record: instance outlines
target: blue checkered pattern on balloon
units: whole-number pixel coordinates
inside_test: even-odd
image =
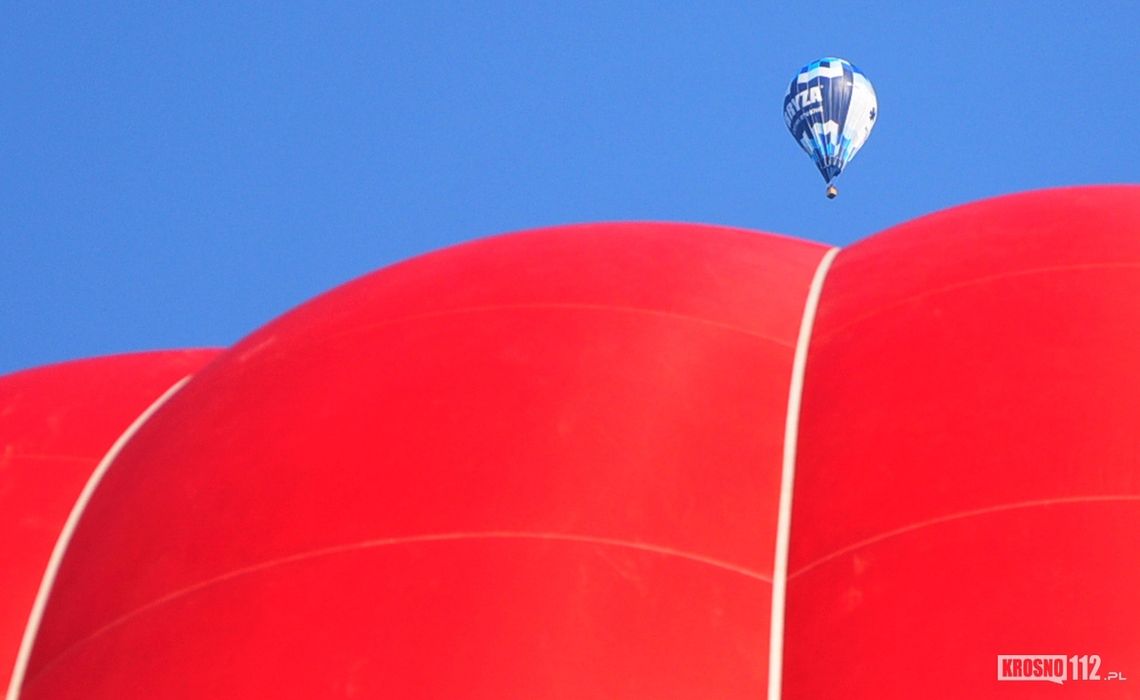
[[[813,160],[829,185],[845,168],[865,142],[876,121],[878,111],[877,98],[870,82],[862,71],[847,61],[839,58],[823,58],[805,65],[792,80],[784,99],[784,120],[793,137]]]

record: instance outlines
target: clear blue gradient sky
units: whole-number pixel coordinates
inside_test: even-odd
[[[495,233],[571,222],[640,219],[710,222],[785,233],[841,245],[915,216],[983,197],[1042,187],[1138,180],[1136,121],[1140,98],[1132,81],[1140,2],[721,2],[407,1],[380,2],[65,3],[9,2],[0,7],[0,373],[72,358],[145,349],[229,344],[306,299],[366,272],[426,251]],[[827,202],[822,178],[785,130],[780,110],[786,85],[801,65],[824,55],[844,56],[864,70],[877,88],[881,109],[876,131],[840,181],[841,197]]]

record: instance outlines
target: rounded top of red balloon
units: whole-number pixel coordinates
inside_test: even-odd
[[[597,224],[532,231],[463,244],[380,270],[319,296],[257,330],[202,370],[150,418],[119,454],[91,499],[60,567],[20,697],[370,696],[756,698],[781,685],[787,697],[994,697],[1009,689],[994,677],[999,653],[1100,653],[1122,671],[1140,667],[1130,631],[1140,627],[1140,568],[1118,552],[1140,548],[1140,460],[1134,429],[1139,412],[1140,186],[1108,186],[1027,193],[958,207],[889,229],[836,253],[821,244],[721,227],[647,223]],[[930,682],[931,658],[957,674]],[[1126,684],[1097,688],[1121,698]]]

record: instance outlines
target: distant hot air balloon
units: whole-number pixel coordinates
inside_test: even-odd
[[[839,193],[833,183],[868,138],[877,118],[877,98],[872,85],[863,72],[844,59],[829,57],[814,61],[804,66],[792,80],[784,99],[784,120],[792,135],[813,160],[828,184],[827,196],[832,199]]]

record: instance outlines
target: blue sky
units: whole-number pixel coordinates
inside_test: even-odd
[[[641,219],[709,222],[779,232],[841,245],[921,214],[987,196],[1043,187],[1137,181],[1136,88],[1130,83],[1140,2],[942,2],[439,2],[188,3],[4,3],[0,8],[0,230],[4,263],[0,281],[0,373],[77,357],[157,348],[226,345],[308,298],[383,265],[446,245],[507,231],[572,222]],[[826,54],[846,57],[865,71],[877,89],[881,112],[874,134],[840,181],[841,197],[827,202],[822,178],[785,130],[780,111],[785,87],[801,65]]]

